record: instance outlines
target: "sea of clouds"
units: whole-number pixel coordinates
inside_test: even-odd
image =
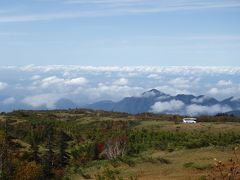
[[[53,109],[57,101],[61,99],[69,99],[80,105],[87,104],[102,100],[110,100],[117,101],[125,97],[132,96],[139,96],[144,92],[154,88],[171,95],[182,94],[205,95],[214,97],[220,100],[232,96],[239,99],[240,85],[240,67],[208,67],[196,66],[192,67],[186,66],[167,67],[145,66],[109,66],[95,67],[95,66],[57,65],[41,66],[30,65],[26,66],[4,66],[0,67],[0,111],[9,111],[15,109],[38,109],[44,108]],[[158,107],[164,108],[171,107],[179,108],[183,105],[179,103],[170,102],[167,104],[157,104],[152,108],[159,109]],[[199,108],[199,111],[206,111],[206,109],[197,107],[188,107],[189,112]],[[213,107],[216,109],[220,107]]]

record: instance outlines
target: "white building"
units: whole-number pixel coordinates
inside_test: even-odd
[[[197,123],[196,119],[197,121],[197,118],[183,118],[183,123],[192,124],[193,124]]]

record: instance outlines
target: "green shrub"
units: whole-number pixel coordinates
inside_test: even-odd
[[[128,166],[133,167],[134,167],[136,163],[135,162],[131,157],[127,156],[126,156],[122,158],[120,158],[120,161],[127,164]]]
[[[194,163],[195,162],[190,162],[186,163],[183,165],[185,168],[189,168],[193,167]]]
[[[156,159],[162,164],[171,164],[171,161],[165,158],[159,157]]]
[[[185,163],[183,166],[186,168],[191,168],[199,170],[204,170],[212,168],[212,165],[210,164],[197,164],[193,162],[187,162],[189,163]]]
[[[108,168],[106,169],[105,169],[103,173],[101,175],[99,174],[94,177],[98,180],[123,180],[123,178],[122,178],[119,176],[118,176],[120,172],[117,170],[111,170]]]

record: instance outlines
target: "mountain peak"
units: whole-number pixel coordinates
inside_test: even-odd
[[[63,99],[59,99],[55,104],[55,107],[58,109],[63,109],[72,108],[76,108],[77,106],[77,104],[76,104],[72,101],[68,99],[62,98]]]
[[[156,89],[152,89],[147,92],[152,92],[157,94],[158,93],[162,93],[158,90]]]
[[[240,109],[240,101],[237,101],[237,99],[232,97],[227,99],[223,101],[219,101],[213,97],[208,96],[204,95],[199,95],[199,96],[188,94],[180,94],[173,96],[164,93],[156,89],[152,89],[145,92],[140,96],[127,97],[117,102],[97,102],[87,108],[106,110],[109,111],[123,112],[135,114],[140,113],[150,112],[157,113],[166,113],[170,112],[174,114],[187,115],[191,114],[198,115],[213,115],[217,113],[224,113],[230,111],[235,111]]]
[[[232,96],[228,98],[223,100],[222,102],[224,103],[235,102],[237,103],[240,102],[240,98],[234,97]]]
[[[166,95],[166,94],[156,89],[152,89],[148,91],[147,91],[142,94],[142,96],[146,97],[155,96],[159,96]]]
[[[222,102],[227,102],[235,100],[234,99],[234,97],[232,96],[228,98],[223,100]]]

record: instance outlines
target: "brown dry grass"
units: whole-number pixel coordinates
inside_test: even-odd
[[[176,131],[177,128],[180,131],[192,131],[196,130],[200,131],[217,132],[225,132],[229,131],[234,132],[239,132],[240,127],[240,123],[230,123],[232,122],[226,123],[221,123],[207,122],[203,122],[195,124],[182,124],[184,123],[177,124],[173,123],[175,122],[165,121],[142,121],[141,124],[136,127],[136,128],[141,129],[143,128],[148,129],[161,130],[172,131]]]
[[[213,166],[215,162],[214,161],[214,157],[222,161],[226,161],[232,157],[233,153],[231,149],[221,149],[210,147],[209,148],[205,148],[190,150],[184,150],[172,152],[173,153],[161,152],[161,151],[153,153],[151,156],[154,158],[163,157],[171,161],[171,164],[153,164],[144,162],[137,164],[137,166],[131,169],[126,169],[125,173],[133,171],[139,175],[139,179],[145,180],[158,179],[169,179],[167,180],[177,179],[181,180],[190,179],[196,180],[203,176],[207,175],[210,169],[207,167]],[[194,166],[187,168],[183,166],[188,163],[194,163]],[[240,154],[240,151],[237,153]]]
[[[227,161],[234,156],[232,148],[221,148],[210,147],[206,148],[197,149],[189,150],[183,150],[175,151],[170,153],[161,151],[147,152],[142,155],[143,156],[151,158],[154,161],[152,162],[144,160],[136,159],[135,166],[131,167],[123,163],[114,168],[111,164],[104,166],[110,169],[119,170],[120,174],[118,175],[125,179],[129,179],[129,177],[137,177],[138,180],[191,180],[198,180],[202,177],[206,177],[211,171],[214,166],[215,162],[214,160],[215,158],[222,161]],[[93,167],[85,172],[93,177],[95,173],[96,174],[103,172],[104,168],[98,169]],[[156,161],[159,156],[170,161],[170,164],[163,164]],[[72,178],[75,180],[85,179],[79,175],[76,175]],[[194,164],[191,166],[187,167],[186,164]],[[240,149],[236,152],[240,155]]]

